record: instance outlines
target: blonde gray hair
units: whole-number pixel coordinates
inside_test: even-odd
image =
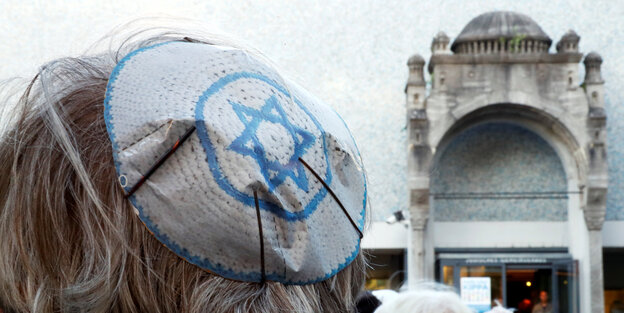
[[[435,283],[423,283],[418,284],[411,290],[400,293],[397,297],[386,303],[383,303],[374,313],[470,313],[474,312],[464,304],[455,290],[447,286]]]
[[[353,310],[355,298],[363,284],[365,264],[361,254],[352,264],[330,279],[314,284],[299,286],[269,282],[262,284],[232,281],[202,270],[172,253],[152,236],[138,218],[118,183],[103,115],[103,104],[108,77],[116,64],[127,52],[156,42],[182,40],[185,36],[170,32],[146,36],[146,31],[123,42],[120,47],[107,53],[86,57],[60,59],[46,64],[30,82],[3,121],[5,129],[0,141],[0,308],[17,312],[348,312]]]

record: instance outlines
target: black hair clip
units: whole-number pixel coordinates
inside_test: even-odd
[[[263,231],[260,212],[259,203],[258,199],[257,192],[255,189],[253,192],[258,224],[260,244],[261,268],[261,283],[264,284],[266,279],[265,267],[264,246],[264,242]]]
[[[359,229],[354,221],[348,213],[346,209],[337,196],[333,191],[319,175],[314,171],[310,165],[301,158],[299,158],[299,160],[316,178],[326,189],[338,204],[341,209],[357,232],[358,232],[359,238],[362,239],[363,235],[360,229]]]
[[[191,134],[195,131],[196,127],[193,126],[185,132],[174,144],[171,148],[169,148],[167,152],[162,155],[155,164],[150,167],[149,169],[130,190],[125,196],[127,198],[134,194],[157,169],[179,148],[181,144],[185,142]]]

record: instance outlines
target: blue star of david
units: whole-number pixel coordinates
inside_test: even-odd
[[[271,96],[259,110],[254,109],[232,101],[228,100],[240,120],[245,126],[243,132],[227,148],[231,150],[243,155],[252,157],[258,164],[271,193],[277,187],[284,182],[287,177],[291,178],[301,190],[308,192],[308,181],[304,168],[298,159],[303,156],[308,148],[315,142],[315,138],[313,134],[291,123],[288,119],[283,109],[275,96]],[[294,152],[286,164],[282,164],[275,160],[269,160],[264,147],[259,140],[256,133],[261,122],[269,122],[282,125],[287,131],[292,138],[294,143]]]

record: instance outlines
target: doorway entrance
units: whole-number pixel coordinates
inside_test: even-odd
[[[485,312],[499,304],[514,310],[519,313],[531,313],[535,305],[546,305],[551,306],[553,312],[572,313],[578,313],[578,287],[577,262],[566,252],[558,252],[540,251],[517,253],[494,253],[466,251],[458,251],[453,253],[443,252],[437,252],[437,280],[441,283],[455,287],[467,304],[477,312]]]
[[[507,307],[515,309],[515,313],[531,313],[534,306],[540,304],[540,295],[543,291],[548,296],[552,295],[552,268],[548,266],[544,266],[533,264],[531,265],[511,265],[507,266],[506,273],[507,297],[506,299]]]

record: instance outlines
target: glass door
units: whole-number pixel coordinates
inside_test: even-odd
[[[553,271],[551,266],[537,265],[508,265],[506,268],[506,307],[518,313],[531,313],[535,307],[543,306],[552,308],[553,303],[552,298],[553,295],[552,276]]]
[[[562,261],[557,261],[553,262],[553,285],[555,297],[553,299],[553,312],[559,312],[566,313],[579,312],[579,299],[578,292],[579,288],[578,283],[578,261],[572,260],[566,260]]]

